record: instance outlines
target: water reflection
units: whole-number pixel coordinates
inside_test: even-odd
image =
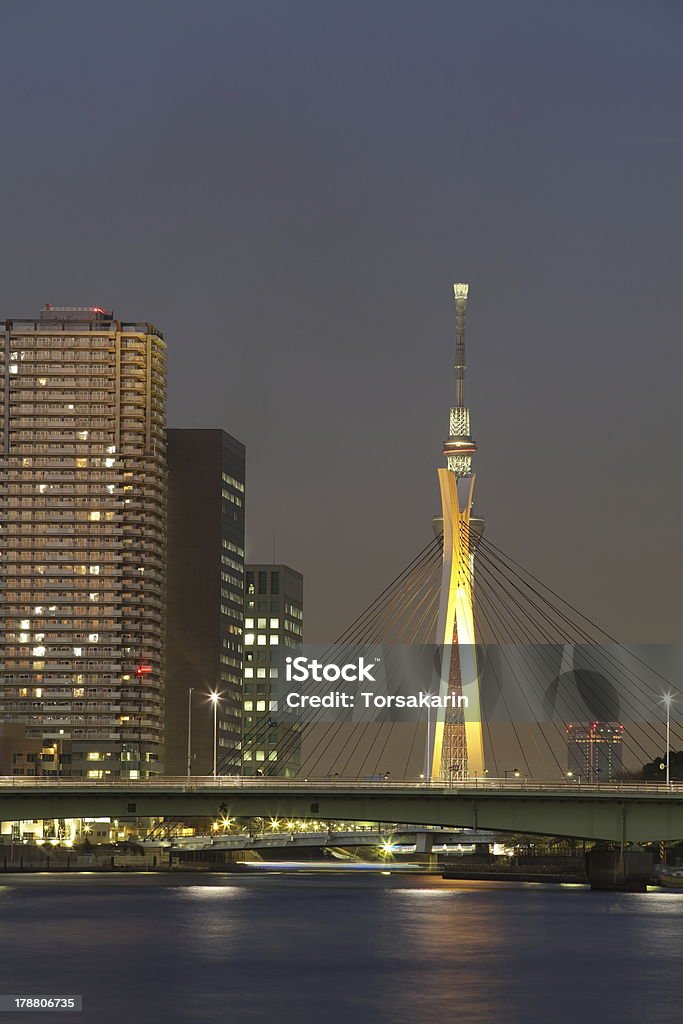
[[[176,1024],[216,1024],[225,1020],[259,1024],[272,1018],[280,1024],[364,1024],[456,1021],[460,1024],[599,1021],[619,1020],[623,1024],[670,1024],[679,1017],[682,956],[678,939],[683,893],[599,894],[556,886],[501,886],[404,877],[231,876],[36,878],[14,880],[0,889],[0,991],[67,991],[84,994],[83,1024],[112,1024],[125,1019]]]

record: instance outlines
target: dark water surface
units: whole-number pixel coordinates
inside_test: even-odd
[[[446,1022],[468,1024],[534,1022],[545,1024],[672,1024],[683,1021],[683,893],[597,894],[575,887],[454,882],[428,877],[186,875],[179,877],[140,875],[9,876],[0,877],[0,993],[84,994],[83,1013],[0,1013],[0,1024],[23,1020],[75,1020],[82,1024],[255,1022],[356,1024]]]

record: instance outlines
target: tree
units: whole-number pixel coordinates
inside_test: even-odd
[[[640,778],[645,781],[653,781],[662,782],[666,780],[666,755],[663,753],[650,762],[644,765],[640,773]],[[670,781],[683,781],[683,751],[670,751]]]

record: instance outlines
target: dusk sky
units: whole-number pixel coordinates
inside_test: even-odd
[[[430,539],[439,500],[435,473],[453,399],[454,316],[452,281],[469,281],[467,391],[478,448],[478,511],[486,517],[488,537],[625,642],[681,640],[682,356],[683,7],[675,0],[372,2],[233,2],[0,0],[2,128],[1,317],[34,316],[43,304],[103,305],[125,320],[151,320],[163,330],[169,347],[169,426],[222,427],[246,443],[248,455],[248,558],[259,562],[277,557],[305,574],[307,638],[323,642],[338,634]]]

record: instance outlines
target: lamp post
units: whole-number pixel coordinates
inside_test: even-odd
[[[193,686],[188,689],[188,720],[187,743],[187,781],[189,786],[191,775],[192,747],[192,738],[191,734],[192,722],[192,700]]]
[[[666,784],[670,786],[670,718],[671,706],[673,699],[673,694],[669,691],[661,696],[660,701],[664,706],[666,710],[666,755],[665,759],[666,777]]]
[[[209,694],[209,698],[213,706],[213,774],[214,780],[217,776],[217,748],[218,732],[217,715],[218,705],[221,695],[218,691],[213,691]]]
[[[509,769],[504,771],[504,778],[507,779],[511,775],[516,778],[520,778],[520,771],[517,769]]]
[[[428,782],[431,782],[432,777],[431,754],[431,706],[428,702],[427,707],[427,732],[425,754],[425,767],[424,776]],[[425,692],[424,697],[431,698],[432,694],[429,692]]]

